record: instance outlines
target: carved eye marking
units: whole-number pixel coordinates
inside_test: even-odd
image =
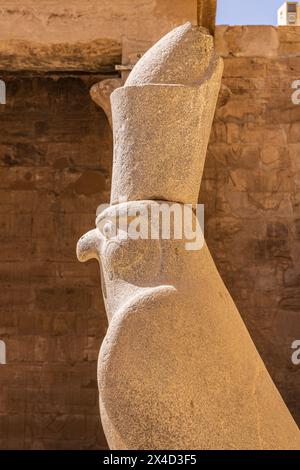
[[[127,204],[123,206],[113,206],[98,215],[96,221],[97,228],[102,236],[101,253],[101,262],[106,283],[116,279],[123,279],[124,281],[147,286],[151,284],[153,276],[153,272],[159,271],[161,255],[160,242],[157,240],[149,240],[149,214],[145,208],[145,204],[138,203],[134,203],[130,209]],[[139,273],[139,281],[137,278],[137,273]]]
[[[118,232],[117,227],[117,219],[113,218],[106,217],[97,223],[97,226],[103,236],[108,240],[117,236]]]
[[[102,231],[104,236],[109,239],[115,236],[116,236],[116,227],[112,221],[110,220],[109,220],[104,223]]]
[[[106,217],[99,221],[98,220],[97,226],[100,231],[105,238],[109,240],[113,238],[118,237],[123,240],[128,238],[128,228],[130,224],[136,217],[132,216],[123,217],[122,215],[115,215],[117,216]]]

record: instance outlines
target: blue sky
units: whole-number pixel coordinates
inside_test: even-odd
[[[234,25],[245,24],[254,24],[277,25],[277,10],[284,2],[284,0],[217,0],[218,7],[217,14],[217,24],[229,24]]]

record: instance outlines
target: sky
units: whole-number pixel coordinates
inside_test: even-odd
[[[217,24],[244,25],[256,24],[273,25],[277,25],[277,10],[284,2],[284,0],[218,0],[217,3],[218,7],[217,14]]]

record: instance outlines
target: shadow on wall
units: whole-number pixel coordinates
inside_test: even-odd
[[[219,47],[225,55],[225,66],[222,89],[214,121],[200,192],[200,202],[205,204],[205,221],[206,239],[220,273],[237,306],[272,377],[296,421],[300,424],[300,409],[299,404],[300,382],[299,366],[292,361],[292,344],[300,338],[299,312],[300,308],[300,199],[299,195],[300,175],[299,157],[300,107],[293,102],[294,84],[299,75],[300,58],[295,56],[295,49],[299,50],[296,31],[292,36],[290,28],[218,28]],[[275,38],[276,49],[271,57],[265,55],[271,50],[259,48],[260,36]],[[250,44],[248,50],[246,44],[239,40],[245,36]],[[252,56],[259,51],[260,57]],[[234,55],[238,49],[238,56]]]
[[[69,76],[65,73],[61,75],[1,74],[7,85],[7,104],[0,109],[0,223],[1,227],[0,280],[1,301],[0,306],[0,336],[6,343],[6,365],[0,366],[0,449],[106,449],[106,442],[100,425],[96,373],[99,348],[106,330],[106,318],[99,285],[99,270],[93,263],[83,266],[76,260],[76,244],[80,235],[94,223],[96,206],[109,199],[112,155],[111,132],[105,115],[90,98],[89,91],[92,84],[102,79],[102,76],[78,74]]]

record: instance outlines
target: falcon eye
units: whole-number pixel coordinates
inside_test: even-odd
[[[108,220],[104,225],[102,230],[105,237],[107,238],[111,238],[115,236],[116,236],[116,228],[115,224],[112,221]]]

